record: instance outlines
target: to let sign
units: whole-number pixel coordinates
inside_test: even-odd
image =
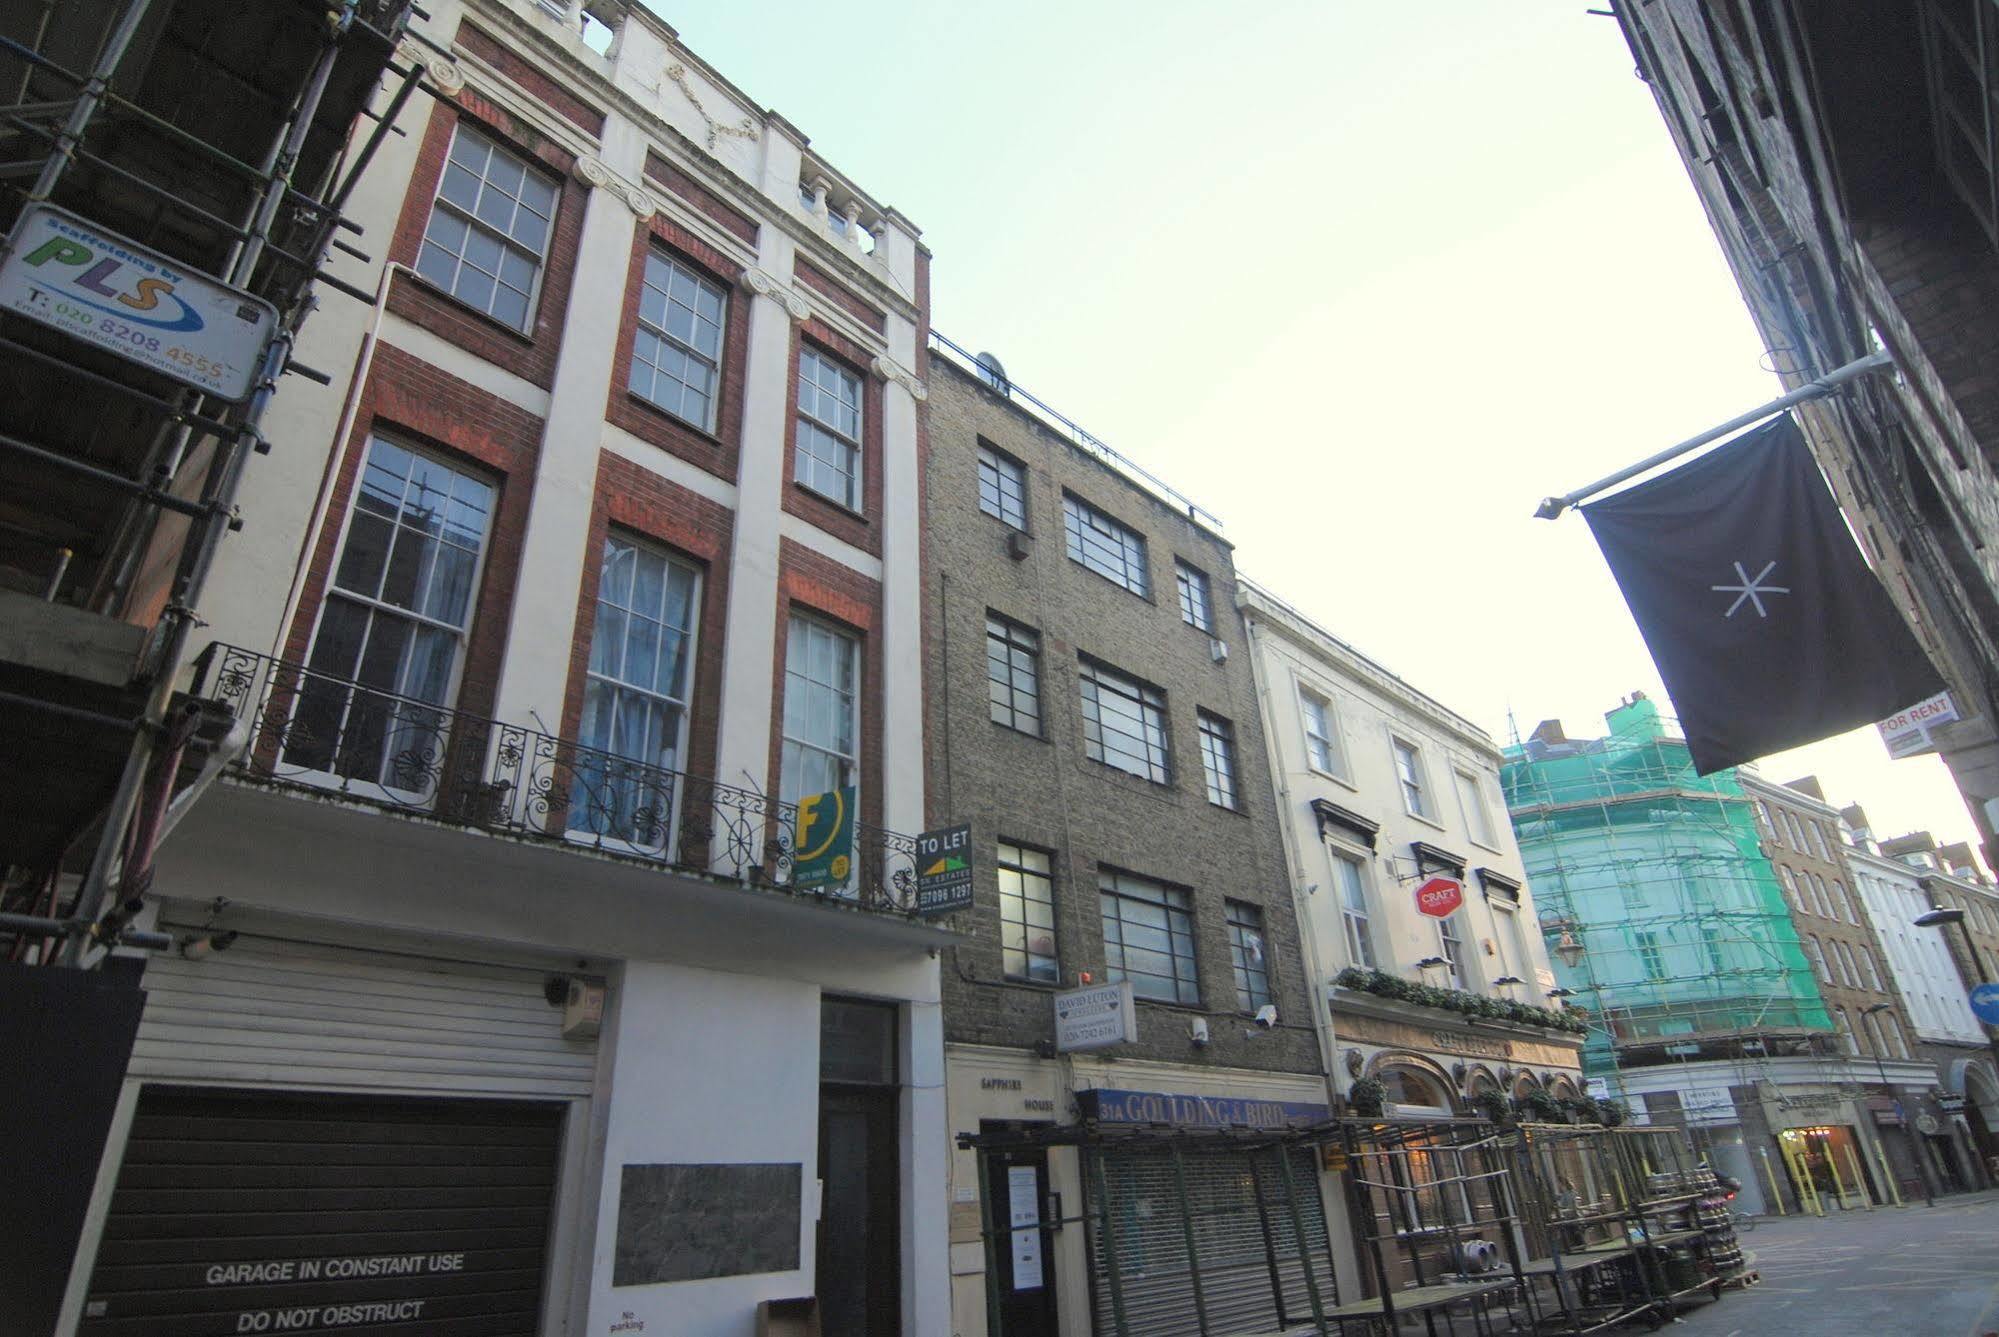
[[[1458,910],[1463,905],[1463,891],[1461,882],[1452,878],[1441,876],[1434,876],[1423,882],[1415,891],[1416,908],[1423,914],[1439,918],[1447,917]]]
[[[45,204],[27,209],[16,226],[0,272],[0,306],[225,400],[240,402],[250,396],[277,325],[277,312],[269,303],[228,286],[65,211]]]
[[[917,836],[917,866],[916,913],[926,916],[940,915],[970,908],[973,903],[973,873],[970,855],[971,829],[969,822],[923,833]]]
[[[1128,980],[1113,984],[1100,985],[1056,993],[1053,997],[1056,1025],[1056,1048],[1062,1052],[1095,1049],[1137,1040],[1136,1018],[1132,987]]]

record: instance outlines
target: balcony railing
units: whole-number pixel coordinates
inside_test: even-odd
[[[252,651],[217,643],[197,663],[194,694],[222,702],[249,727],[248,743],[231,767],[237,774],[269,784],[333,795],[468,828],[597,851],[674,870],[784,890],[791,884],[796,806],[707,778],[639,762],[546,733],[379,691]],[[854,872],[845,885],[797,893],[907,915],[915,904],[915,840],[867,823],[855,823]]]

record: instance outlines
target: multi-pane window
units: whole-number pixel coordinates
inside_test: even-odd
[[[1391,740],[1397,776],[1406,810],[1413,815],[1434,819],[1434,813],[1427,790],[1420,754],[1415,746],[1397,738]]]
[[[1858,1047],[1850,1022],[1847,1009],[1843,1007],[1832,1008],[1837,1032],[1839,1036],[1842,1051],[1849,1054],[1856,1052]]]
[[[1337,899],[1341,913],[1348,956],[1351,963],[1365,969],[1374,969],[1376,964],[1369,931],[1369,910],[1360,861],[1336,854],[1331,857]]]
[[[1800,894],[1792,872],[1787,866],[1778,865],[1777,869],[1787,898],[1795,909],[1802,913],[1806,908]]]
[[[862,387],[860,377],[814,348],[804,345],[799,352],[798,414],[796,424],[795,481],[850,509],[859,510],[861,502]]]
[[[1039,640],[1038,633],[989,612],[986,627],[987,641],[990,719],[996,723],[1037,737],[1042,733],[1039,693]]]
[[[1720,927],[1711,924],[1704,927],[1702,938],[1708,967],[1711,976],[1720,977],[1726,973],[1726,965]]]
[[[1651,980],[1660,980],[1666,977],[1664,958],[1655,933],[1650,931],[1637,931],[1634,936],[1645,978]]]
[[[1137,996],[1168,1002],[1198,1004],[1200,1000],[1192,928],[1191,899],[1188,891],[1106,869],[1099,872],[1100,901],[1108,981],[1130,980]]]
[[[1801,943],[1818,977],[1825,980],[1830,981],[1829,969],[1819,939],[1814,935],[1803,935]]]
[[[1464,967],[1464,948],[1460,927],[1455,914],[1437,920],[1441,953],[1447,964],[1449,986],[1462,990],[1467,987],[1467,979]]]
[[[416,266],[418,272],[473,308],[520,330],[527,329],[558,199],[557,186],[516,156],[462,123],[458,126]]]
[[[1165,724],[1165,696],[1160,690],[1088,660],[1080,661],[1081,700],[1087,756],[1161,785],[1170,781],[1170,762]]]
[[[977,452],[980,509],[1016,529],[1027,529],[1025,466],[981,443]]]
[[[1863,945],[1855,950],[1864,971],[1867,987],[1877,992],[1885,991],[1875,958],[1870,947]]]
[[[372,440],[309,658],[310,677],[304,682],[287,731],[285,760],[294,765],[411,791],[428,791],[441,750],[445,723],[434,707],[447,705],[454,687],[495,499],[491,485],[394,443],[377,437]]]
[[[1207,798],[1211,803],[1224,808],[1235,809],[1239,807],[1232,726],[1228,719],[1200,710],[1197,714]]]
[[[859,644],[854,638],[810,617],[794,615],[788,621],[780,783],[780,801],[793,804],[800,798],[853,785],[858,768]]]
[[[1055,937],[1054,902],[1051,856],[1040,850],[998,842],[996,866],[1001,912],[1003,965],[1006,977],[1059,984],[1060,976]]]
[[[1347,770],[1338,731],[1337,717],[1330,702],[1326,699],[1301,689],[1300,702],[1309,764],[1316,770],[1333,775],[1344,775]]]
[[[604,544],[579,743],[594,752],[580,755],[570,798],[569,828],[659,848],[672,820],[676,786],[671,773],[682,767],[700,578],[694,568],[614,535]]]
[[[1454,768],[1454,776],[1461,804],[1464,810],[1470,836],[1476,842],[1489,848],[1497,847],[1490,814],[1477,778],[1470,772]]]
[[[1813,849],[1814,854],[1823,861],[1831,858],[1821,825],[1818,821],[1808,819],[1806,825]]]
[[[1063,500],[1067,553],[1070,558],[1137,595],[1148,596],[1150,591],[1145,538],[1072,495],[1065,493]]]
[[[1212,634],[1213,630],[1210,584],[1207,574],[1183,561],[1175,560],[1176,585],[1181,615],[1185,622],[1204,632]]]
[[[646,259],[630,378],[630,391],[704,432],[713,432],[721,361],[726,301],[722,288],[679,259],[650,251]]]
[[[1260,907],[1228,899],[1225,903],[1226,924],[1238,1009],[1251,1013],[1273,1002],[1263,932],[1263,917]]]
[[[1859,920],[1851,894],[1840,880],[1835,879],[1831,885],[1836,900],[1846,921],[1850,924],[1859,925]]]

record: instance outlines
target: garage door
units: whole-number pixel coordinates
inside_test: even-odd
[[[337,1331],[345,1337],[525,1337],[536,1332],[563,1114],[562,1104],[257,1093],[151,1086],[142,1091],[90,1286],[79,1337],[191,1337],[195,1335]]]

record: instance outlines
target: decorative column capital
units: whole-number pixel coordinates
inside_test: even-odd
[[[454,97],[465,87],[466,79],[459,66],[442,53],[409,42],[399,49],[398,56],[409,62],[421,65],[431,83],[442,93]]]
[[[591,187],[604,189],[614,195],[641,221],[648,219],[658,211],[658,204],[642,187],[625,179],[610,169],[596,156],[585,155],[577,158],[572,169],[573,174],[578,180]]]
[[[872,369],[880,376],[901,386],[918,402],[927,400],[927,386],[914,372],[885,355],[877,354],[872,361]]]
[[[810,308],[805,298],[775,275],[761,268],[751,267],[744,271],[740,280],[743,287],[755,294],[771,298],[782,306],[793,320],[803,320],[810,314]]]

